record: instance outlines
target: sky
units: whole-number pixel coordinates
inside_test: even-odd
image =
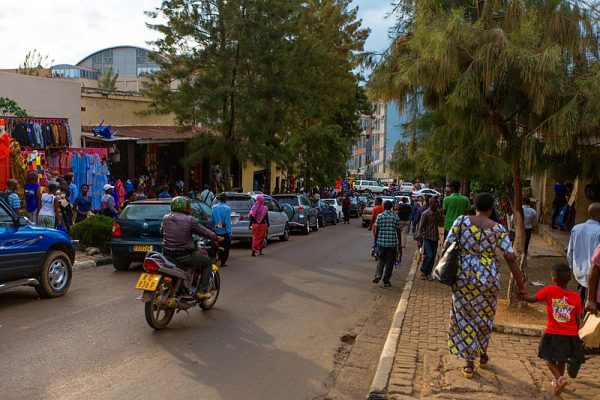
[[[0,41],[3,45],[3,51],[0,57],[0,68],[16,68],[22,62],[29,51],[35,49],[43,55],[48,55],[53,64],[75,64],[97,50],[118,45],[133,45],[148,48],[147,41],[156,38],[156,33],[145,26],[149,19],[143,12],[153,9],[160,4],[161,0],[110,0],[92,1],[70,0],[3,0],[0,12]],[[359,16],[363,21],[363,25],[370,28],[372,32],[365,46],[368,51],[380,52],[386,49],[389,43],[388,30],[393,23],[393,19],[385,17],[392,9],[391,0],[353,0],[353,6],[359,6]]]

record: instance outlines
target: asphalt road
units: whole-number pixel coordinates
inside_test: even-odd
[[[329,226],[307,236],[293,235],[287,243],[274,242],[267,247],[264,256],[252,258],[247,247],[239,246],[233,250],[228,267],[222,269],[222,291],[214,309],[206,312],[196,308],[175,315],[168,329],[155,333],[145,322],[142,303],[136,299],[139,293],[133,287],[141,269],[116,273],[110,265],[76,273],[69,293],[61,299],[38,300],[32,288],[18,288],[0,294],[0,399],[225,399],[324,399],[330,391],[340,370],[340,337],[363,326],[384,298],[389,310],[393,310],[401,284],[387,290],[371,284],[374,263],[368,256],[372,236],[354,218],[351,225]],[[389,326],[390,313],[377,319],[381,324],[379,343],[371,344],[369,363],[374,363],[385,336],[384,327]],[[367,387],[373,375],[359,371],[354,386]],[[349,397],[364,398],[366,391]]]

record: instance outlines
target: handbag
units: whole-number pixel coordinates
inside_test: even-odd
[[[462,232],[462,227],[465,217],[463,216],[461,223],[461,230],[455,241],[452,243],[440,259],[437,264],[432,273],[433,279],[441,283],[449,286],[453,286],[455,282],[459,266],[459,259],[461,250],[460,239]]]
[[[590,348],[596,348],[600,347],[600,316],[589,313],[585,316],[579,332],[579,336],[586,346]]]

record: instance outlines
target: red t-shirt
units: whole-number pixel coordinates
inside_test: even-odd
[[[550,285],[545,287],[536,293],[535,297],[538,301],[546,303],[547,313],[547,325],[544,333],[568,336],[578,336],[578,326],[576,317],[582,314],[583,310],[580,297],[577,292],[570,290],[565,290],[555,285]]]
[[[376,205],[372,210],[372,216],[371,223],[369,229],[370,230],[372,230],[375,223],[378,215],[382,213],[384,211],[384,207],[381,205]]]

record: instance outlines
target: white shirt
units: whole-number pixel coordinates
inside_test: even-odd
[[[590,268],[591,258],[595,249],[600,243],[600,222],[590,219],[584,223],[575,225],[572,230],[567,252],[567,256],[569,264],[578,283],[584,287],[588,287],[588,277]]]
[[[55,210],[54,205],[55,197],[57,196],[47,193],[43,193],[41,196],[41,208],[39,214],[39,215],[44,216],[51,216],[55,217]]]
[[[523,205],[524,224],[524,228],[527,229],[533,229],[537,224],[537,212],[532,208],[528,205]]]

